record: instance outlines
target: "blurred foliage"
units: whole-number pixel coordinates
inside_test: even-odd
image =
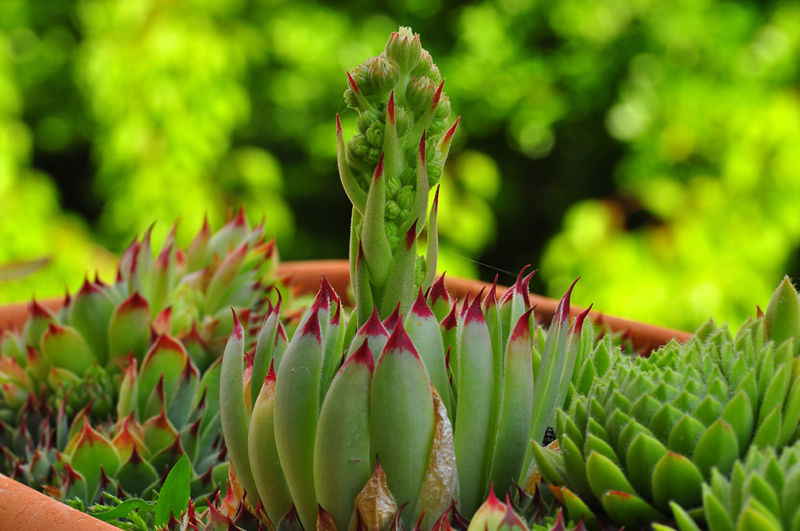
[[[0,302],[52,295],[77,286],[86,268],[110,274],[106,249],[115,253],[157,219],[156,240],[178,218],[184,226],[178,237],[189,238],[206,215],[218,227],[231,209],[244,204],[252,220],[264,215],[285,259],[346,258],[349,208],[336,174],[333,114],[340,111],[347,136],[355,129],[355,115],[343,105],[344,71],[377,52],[399,24],[412,26],[445,75],[454,115],[463,117],[443,183],[440,212],[441,266],[454,274],[493,277],[498,270],[505,285],[525,262],[541,267],[533,288],[559,294],[577,276],[583,276],[575,301],[628,317],[692,329],[710,315],[738,322],[785,272],[800,276],[800,217],[794,214],[800,199],[800,7],[796,2],[609,0],[390,0],[383,6],[360,0],[336,3],[271,0],[3,0],[0,13],[0,264],[52,256],[53,263],[22,282],[0,284]]]

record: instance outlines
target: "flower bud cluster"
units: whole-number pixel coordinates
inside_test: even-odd
[[[375,169],[382,154],[400,160],[400,167],[386,173],[385,221],[386,236],[393,251],[399,241],[398,227],[405,226],[415,201],[420,140],[424,131],[426,135],[425,154],[429,185],[439,183],[446,154],[438,152],[439,140],[449,127],[450,101],[442,89],[442,77],[429,52],[421,47],[419,35],[403,27],[391,34],[383,52],[350,70],[349,86],[343,95],[347,106],[359,113],[356,121],[357,133],[347,142],[344,155],[348,168],[363,191],[368,192]],[[397,142],[391,145],[387,144],[387,123],[389,119],[389,100],[392,95],[394,126]],[[384,153],[388,150],[399,150],[397,154]]]

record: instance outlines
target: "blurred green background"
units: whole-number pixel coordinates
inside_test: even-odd
[[[223,223],[231,209],[244,205],[252,221],[266,215],[267,230],[276,235],[283,259],[346,258],[349,211],[335,168],[334,113],[341,112],[346,133],[353,133],[355,115],[343,105],[344,71],[380,52],[389,33],[402,24],[413,27],[447,79],[445,88],[462,120],[443,183],[440,225],[443,267],[452,273],[513,282],[513,273],[529,262],[539,269],[532,288],[557,297],[575,277],[582,276],[573,300],[611,313],[690,330],[709,317],[737,322],[764,304],[784,273],[800,277],[800,2],[657,0],[389,0],[381,7],[365,0],[323,3],[298,0],[3,0],[0,4],[0,264],[51,256],[51,264],[23,281],[0,283],[0,303],[57,295],[78,286],[86,269],[112,276],[115,255],[156,219],[156,241],[180,218],[180,237],[187,242],[207,215],[215,227]]]

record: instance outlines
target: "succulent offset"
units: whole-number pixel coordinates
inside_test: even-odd
[[[220,354],[232,325],[230,306],[259,324],[262,311],[271,312],[271,304],[264,294],[272,287],[277,260],[274,244],[263,240],[263,225],[251,229],[242,211],[213,236],[206,223],[187,250],[176,248],[174,228],[155,259],[151,252],[149,230],[142,241],[133,241],[121,258],[117,280],[113,285],[86,280],[77,294],[67,298],[61,310],[53,313],[33,301],[28,320],[22,332],[3,332],[0,362],[0,471],[62,499],[78,497],[90,504],[105,490],[123,496],[140,496],[157,488],[166,471],[184,454],[189,456],[194,474],[193,493],[197,497],[210,494],[227,473],[226,451],[219,433],[219,393]]]
[[[718,327],[710,320],[684,345],[673,342],[652,353],[649,358],[619,358],[612,371],[595,379],[582,379],[577,390],[586,394],[574,398],[568,412],[558,411],[556,427],[560,452],[536,447],[536,461],[545,480],[556,487],[573,520],[607,519],[631,529],[650,523],[667,520],[675,506],[691,513],[703,505],[704,482],[709,483],[716,474],[726,477],[735,470],[737,460],[756,449],[777,451],[800,438],[800,361],[797,357],[795,337],[800,337],[800,301],[789,280],[784,280],[773,295],[765,315],[745,322],[733,337],[726,326]]]
[[[417,241],[424,231],[431,186],[438,181],[456,125],[446,131],[449,105],[438,70],[410,30],[403,28],[391,36],[383,53],[348,73],[347,104],[358,111],[358,134],[345,144],[341,123],[336,117],[340,177],[353,206],[350,267],[356,306],[348,316],[341,300],[324,277],[316,298],[283,351],[274,349],[279,314],[268,316],[260,333],[251,372],[246,373],[244,330],[236,324],[223,357],[220,391],[220,416],[231,463],[252,507],[261,503],[272,525],[279,526],[294,509],[304,530],[323,525],[330,529],[416,527],[425,531],[434,528],[456,501],[462,514],[472,516],[493,487],[504,494],[525,477],[531,461],[530,440],[542,441],[555,408],[565,402],[581,347],[590,343],[581,332],[586,312],[569,324],[570,289],[562,300],[548,333],[535,329],[527,285],[531,276],[521,273],[515,285],[498,300],[494,288],[458,305],[445,290],[443,277],[434,283],[437,247],[436,224],[437,197],[432,201],[425,259],[417,256]]]

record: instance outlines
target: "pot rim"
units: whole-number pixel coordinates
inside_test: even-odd
[[[326,276],[338,293],[348,300],[349,274],[349,265],[347,259],[331,260],[289,261],[280,263],[276,274],[289,281],[301,291],[314,291],[322,275]],[[593,309],[588,315],[594,323],[608,326],[612,331],[625,333],[628,340],[632,342],[634,350],[641,352],[650,352],[674,339],[683,343],[691,337],[691,333],[617,317]],[[7,329],[21,328],[27,318],[30,303],[19,303],[0,307],[0,332]],[[452,295],[460,299],[471,293],[476,294],[482,289],[489,289],[492,285],[483,281],[453,277],[445,277],[445,286]],[[536,306],[534,314],[540,322],[548,323],[552,320],[558,301],[554,299],[531,293],[530,298],[532,304]],[[63,299],[46,299],[38,303],[52,311],[58,310],[63,304]],[[510,288],[497,285],[497,297],[501,296]],[[574,305],[570,307],[576,314],[586,309]]]

